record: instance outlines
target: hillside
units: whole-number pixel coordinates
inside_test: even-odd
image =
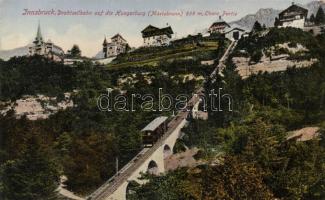
[[[10,57],[27,54],[28,46],[0,52],[0,75],[0,200],[64,200],[72,198],[86,200],[112,199],[123,200],[290,200],[325,200],[325,31],[318,35],[296,28],[265,27],[256,25],[253,31],[236,41],[230,41],[216,32],[206,37],[199,33],[171,41],[169,45],[134,48],[115,57],[106,58],[102,63],[95,59],[88,59],[68,65],[40,55]],[[251,28],[256,21],[271,27],[280,10],[265,8],[232,23]],[[71,20],[66,20],[80,46],[91,49],[88,45],[84,46],[82,40],[84,32],[74,27]],[[129,24],[136,22],[130,29],[139,33],[137,26],[144,22],[125,16]],[[108,32],[117,30],[113,20],[98,30]],[[318,9],[319,1],[306,4],[312,13]],[[63,32],[62,38],[71,38],[70,31]],[[85,20],[88,28],[96,27],[97,23],[91,24]],[[58,198],[58,191],[68,196]],[[88,195],[99,190],[102,195]],[[182,26],[172,26],[176,32]],[[96,34],[94,29],[85,33]],[[69,53],[70,57],[80,54]],[[60,23],[62,29],[66,26]]]
[[[141,150],[142,144],[140,130],[157,116],[163,115],[170,116],[172,111],[157,112],[141,110],[142,103],[141,99],[136,101],[132,105],[137,112],[123,112],[112,109],[111,112],[99,109],[97,105],[98,97],[103,94],[107,94],[107,88],[114,88],[113,96],[123,94],[127,99],[131,99],[131,94],[151,94],[158,98],[158,88],[162,88],[164,93],[175,97],[179,94],[191,94],[199,82],[195,79],[185,78],[176,71],[180,69],[182,73],[194,73],[198,69],[203,74],[211,72],[211,67],[191,67],[187,65],[180,65],[172,64],[159,66],[160,70],[142,69],[136,68],[133,73],[133,68],[113,71],[106,68],[96,66],[91,62],[76,63],[76,67],[68,66],[48,60],[39,56],[12,58],[7,61],[0,61],[0,83],[1,98],[0,110],[5,109],[0,116],[0,125],[3,129],[1,136],[0,149],[3,156],[0,162],[1,165],[7,162],[25,157],[24,151],[32,146],[28,138],[35,138],[42,141],[42,146],[53,151],[49,157],[53,160],[68,179],[66,183],[68,189],[79,194],[86,194],[95,189],[115,173],[115,159],[118,155],[120,165],[123,166]],[[59,108],[65,96],[61,94],[74,90],[78,92],[71,95],[72,104],[63,109]],[[129,82],[121,86],[117,84],[118,78],[125,76],[133,76],[133,82]],[[34,119],[41,118],[33,116],[47,114],[40,120],[31,121],[30,115]],[[3,108],[6,104],[10,104],[13,109]],[[41,95],[47,95],[43,98],[33,98]],[[33,97],[24,98],[24,95],[33,95]],[[42,107],[47,111],[51,113],[44,113]],[[175,100],[171,107],[175,107]],[[16,118],[19,113],[21,117]],[[189,67],[185,71],[184,67]],[[27,106],[28,110],[23,108]],[[146,78],[150,77],[150,81]]]
[[[306,68],[292,68],[279,72],[261,73],[242,79],[237,72],[234,64],[230,58],[222,76],[218,76],[214,83],[206,82],[205,92],[217,88],[221,88],[232,96],[233,112],[229,112],[225,109],[221,112],[216,112],[212,108],[208,108],[209,117],[207,121],[191,119],[189,125],[183,129],[184,137],[179,140],[179,144],[183,144],[181,152],[191,148],[199,148],[198,154],[194,155],[195,163],[185,168],[179,168],[159,176],[144,176],[145,184],[141,185],[135,185],[129,192],[130,199],[189,199],[193,200],[212,199],[263,199],[267,200],[282,199],[320,200],[325,198],[324,187],[325,170],[324,166],[325,158],[324,140],[325,136],[325,112],[324,108],[325,74],[324,62],[325,48],[325,34],[315,37],[311,34],[294,28],[280,29],[273,28],[268,32],[264,31],[239,42],[236,51],[232,56],[237,56],[241,53],[250,57],[257,51],[266,51],[277,45],[290,53],[294,54],[301,50],[304,54],[296,55],[289,55],[289,59],[296,60],[312,57],[319,61]],[[221,103],[227,109],[228,100]],[[297,133],[296,137],[292,137],[292,132]]]
[[[271,29],[262,31],[262,32],[251,35],[247,38],[240,40],[234,53],[232,60],[241,76],[245,78],[253,74],[256,74],[260,72],[267,72],[284,71],[288,68],[294,67],[294,66],[298,68],[309,67],[318,61],[317,41],[311,33],[305,32],[299,29],[291,28],[284,28],[280,29],[272,28]]]
[[[161,61],[170,62],[182,60],[191,60],[195,61],[206,60],[211,60],[217,58],[217,52],[219,45],[220,38],[207,37],[197,36],[188,36],[187,38],[179,40],[173,41],[170,46],[162,47],[143,47],[119,56],[108,65],[108,67],[113,68],[117,68],[135,66],[158,66]]]

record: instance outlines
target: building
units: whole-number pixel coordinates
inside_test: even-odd
[[[151,25],[150,25],[141,31],[143,39],[143,42],[144,46],[162,46],[169,45],[171,39],[173,34],[173,31],[171,27],[170,26],[163,28],[158,28]]]
[[[115,57],[120,54],[126,52],[129,46],[127,42],[120,34],[116,34],[111,38],[111,42],[109,43],[107,42],[106,37],[104,38],[103,45],[103,58]]]
[[[63,61],[64,57],[64,51],[58,46],[54,44],[53,43],[50,39],[46,42],[44,42],[41,32],[40,24],[38,24],[38,27],[36,36],[34,41],[33,42],[32,46],[29,47],[29,55],[31,56],[36,55],[40,55],[48,58],[55,61]]]
[[[221,33],[221,34],[225,33],[226,29],[231,27],[228,23],[223,20],[221,16],[219,16],[219,19],[211,25],[209,29],[208,28],[208,32],[211,34],[216,33]]]
[[[232,41],[238,40],[245,36],[247,33],[248,32],[243,29],[245,28],[237,27],[233,26],[235,27],[231,27],[226,29],[224,34],[226,38]]]
[[[280,27],[292,27],[299,28],[303,29],[305,25],[306,20],[308,15],[308,10],[304,8],[293,3],[292,4],[289,8],[288,8],[284,10],[279,14],[279,18],[276,18],[275,22],[275,26]]]

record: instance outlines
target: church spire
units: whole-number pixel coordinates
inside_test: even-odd
[[[41,32],[40,21],[38,24],[37,34],[35,40],[36,41],[40,42],[41,41],[43,40]]]
[[[106,39],[106,36],[104,36],[104,40],[103,44],[105,47],[108,43]]]

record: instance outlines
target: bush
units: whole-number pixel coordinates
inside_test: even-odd
[[[186,151],[186,148],[183,140],[181,139],[177,139],[177,140],[174,146],[173,151],[174,155],[176,153],[180,153]]]
[[[203,158],[204,158],[205,154],[203,150],[200,150],[193,156],[195,160],[199,160]]]
[[[251,57],[251,61],[253,61],[255,63],[261,62],[260,61],[263,55],[261,50],[258,50],[254,52]]]

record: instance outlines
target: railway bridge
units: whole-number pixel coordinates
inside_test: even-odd
[[[162,136],[154,143],[152,147],[147,148],[143,148],[136,156],[112,177],[107,181],[93,193],[87,197],[87,200],[125,200],[127,195],[128,187],[133,181],[141,184],[144,180],[139,180],[141,174],[146,172],[158,175],[164,173],[165,169],[164,158],[172,154],[172,151],[177,139],[181,136],[181,130],[187,123],[187,119],[192,116],[195,116],[198,111],[197,108],[200,101],[199,97],[195,94],[188,103],[188,107],[192,108],[187,110],[179,111],[177,115],[173,117],[167,125],[166,130]]]
[[[86,198],[89,200],[126,200],[127,191],[129,186],[135,181],[141,184],[144,181],[139,179],[142,173],[148,172],[154,174],[161,174],[165,172],[164,158],[170,155],[177,139],[181,136],[181,130],[186,124],[189,117],[198,118],[198,109],[200,101],[200,96],[204,90],[201,86],[196,92],[196,95],[193,96],[187,104],[189,109],[181,111],[167,124],[166,132],[149,148],[144,148],[128,163],[111,178],[94,192]],[[225,67],[225,63],[228,57],[237,45],[237,41],[233,41],[229,46],[220,60],[214,71],[211,74],[209,78],[214,80],[217,73],[222,75],[222,71]]]

